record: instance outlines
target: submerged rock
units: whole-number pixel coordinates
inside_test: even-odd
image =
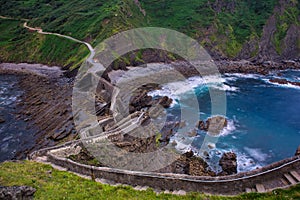
[[[285,79],[274,78],[269,80],[269,81],[273,83],[284,84],[288,84],[288,81]]]
[[[14,186],[12,187],[0,187],[0,199],[11,200],[20,199],[25,200],[29,200],[33,199],[33,196],[36,191],[37,190],[31,187],[25,186]]]
[[[274,83],[283,84],[281,85],[289,84],[297,86],[300,86],[300,82],[297,82],[289,81],[286,79],[275,78],[273,79],[268,80],[273,83]]]
[[[219,164],[222,168],[223,172],[222,171],[222,175],[229,175],[236,174],[237,172],[237,157],[235,153],[231,152],[227,152],[223,154],[219,162]]]

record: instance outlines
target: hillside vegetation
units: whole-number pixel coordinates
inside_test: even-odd
[[[294,25],[299,28],[299,5],[298,0],[289,1],[281,0],[267,0],[263,1],[253,0],[167,0],[112,0],[108,1],[102,0],[71,1],[57,0],[43,0],[9,1],[0,0],[1,5],[0,15],[13,17],[18,19],[25,18],[30,20],[28,25],[36,27],[42,27],[45,31],[61,33],[89,42],[94,46],[105,39],[121,31],[137,27],[153,26],[174,29],[184,33],[198,40],[205,47],[212,52],[214,57],[243,58],[255,58],[259,53],[259,42],[264,34],[270,34],[270,40],[279,56],[284,52],[284,40],[290,27]],[[82,49],[82,45],[75,45],[65,39],[57,39],[53,37],[41,36],[21,30],[16,22],[10,23],[0,20],[0,32],[6,32],[6,36],[1,38],[0,50],[6,55],[1,57],[1,61],[16,61],[41,62],[51,64],[59,64],[63,66],[77,65],[87,53]],[[262,32],[271,15],[276,15],[276,22],[275,33]],[[36,55],[32,56],[33,51],[32,47],[38,44],[48,44],[53,43],[52,48],[54,52],[48,56],[49,50],[41,47],[34,51]],[[244,51],[249,51],[245,45],[249,43],[253,44],[248,56],[244,56]],[[300,49],[300,40],[298,36],[296,47]],[[51,58],[60,54],[62,58]],[[23,50],[16,48],[14,46],[20,46]],[[280,11],[275,13],[277,7]],[[15,31],[4,30],[8,28]],[[68,54],[63,56],[61,52]]]

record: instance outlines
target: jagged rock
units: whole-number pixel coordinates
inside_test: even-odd
[[[211,135],[215,136],[219,135],[222,130],[227,126],[228,122],[226,118],[222,116],[213,116],[215,117],[208,118],[206,122],[206,123],[202,120],[200,120],[196,126],[199,130],[201,130],[208,131]]]
[[[191,151],[186,152],[185,155],[187,158],[190,158],[194,156],[194,152],[190,150]]]
[[[300,86],[300,82],[297,82],[289,81],[285,79],[273,78],[275,79],[270,79],[270,82],[274,83],[283,84],[292,84],[290,85]]]
[[[295,156],[300,156],[300,145],[296,151]]]
[[[221,174],[225,175],[229,175],[236,174],[237,172],[237,157],[235,153],[231,152],[227,152],[223,154],[219,162],[219,165],[222,167],[223,173]]]
[[[215,136],[219,135],[222,130],[227,126],[228,122],[226,118],[222,116],[216,116],[209,118],[206,122],[206,131],[208,131],[211,135]]]
[[[178,159],[168,166],[164,167],[157,172],[166,173],[171,173],[186,174],[196,176],[213,176],[216,174],[208,169],[208,165],[202,158],[195,156],[193,151],[188,151],[180,156]]]
[[[189,170],[188,174],[194,176],[203,176],[208,175],[207,167],[208,167],[207,163],[202,159],[200,158],[194,157],[190,160],[189,165]]]
[[[200,120],[197,125],[197,128],[200,130],[206,130],[205,122],[202,120]]]
[[[173,100],[170,98],[166,96],[162,97],[159,101],[159,104],[163,106],[165,108],[171,107],[169,106],[172,104]]]
[[[283,84],[288,84],[288,81],[285,79],[273,78],[275,79],[270,79],[270,82],[274,83]]]
[[[37,190],[31,187],[26,186],[22,186],[4,187],[0,186],[0,199],[7,200],[15,200],[20,199],[25,200],[29,200],[33,199],[33,196],[36,191]]]

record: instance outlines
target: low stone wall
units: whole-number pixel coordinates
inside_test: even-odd
[[[63,167],[70,171],[89,176],[93,179],[97,178],[102,179],[106,179],[115,183],[128,184],[134,186],[148,186],[160,190],[168,190],[172,191],[177,190],[181,190],[197,192],[202,192],[211,194],[226,195],[234,195],[244,193],[246,188],[253,188],[256,184],[265,182],[267,180],[272,180],[278,178],[278,176],[295,169],[300,169],[300,156],[297,156],[283,160],[256,170],[229,176],[211,177],[192,176],[179,174],[169,174],[150,172],[142,172],[132,171],[103,167],[96,167],[77,163],[69,159],[56,156],[55,154],[49,151],[56,148],[48,148],[48,150],[42,150],[36,153],[35,156],[39,156],[46,155],[49,162],[56,165]],[[67,147],[70,143],[66,145],[62,145],[58,148]],[[73,145],[79,143],[79,141],[71,143]]]
[[[102,92],[101,96],[103,97],[106,102],[110,102],[112,97],[113,92],[115,88],[115,86],[114,86],[109,82],[103,78],[100,78],[99,81],[97,88],[97,92],[100,93],[101,93],[101,91],[105,90],[106,92],[104,95]]]

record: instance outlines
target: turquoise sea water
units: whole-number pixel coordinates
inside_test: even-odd
[[[266,76],[259,75],[229,74],[223,75],[221,80],[216,80],[215,76],[209,78],[205,85],[201,77],[193,77],[183,82],[173,83],[163,86],[162,90],[152,92],[151,95],[156,96],[168,95],[177,101],[168,110],[168,114],[171,119],[180,119],[180,114],[183,109],[188,109],[191,113],[195,109],[188,103],[193,93],[196,94],[199,104],[200,112],[198,113],[199,119],[205,120],[211,116],[211,100],[208,88],[226,92],[226,116],[229,121],[228,125],[223,131],[216,144],[216,148],[209,151],[210,157],[208,161],[215,172],[221,169],[217,164],[222,152],[231,151],[237,153],[238,163],[238,171],[247,171],[293,156],[300,143],[300,87],[289,85],[282,85],[270,83],[268,79],[276,77],[300,82],[300,71],[282,71],[280,75],[276,72]],[[190,145],[179,140],[183,137],[176,135],[172,139],[176,141],[178,149],[184,151],[191,149],[195,152],[199,150],[207,133],[197,130],[197,136],[192,137],[193,141]],[[186,124],[190,130],[195,128],[195,124]]]

